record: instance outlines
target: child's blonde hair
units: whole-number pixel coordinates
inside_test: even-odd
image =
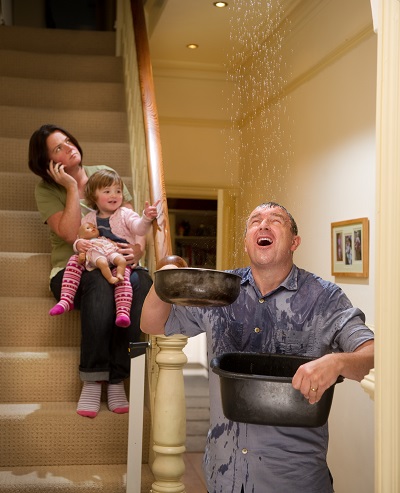
[[[124,188],[124,184],[122,179],[116,171],[108,169],[103,169],[96,172],[92,175],[89,178],[85,188],[85,198],[88,206],[93,209],[98,210],[96,203],[96,194],[97,190],[105,188],[111,186],[115,184],[121,187],[122,191]]]

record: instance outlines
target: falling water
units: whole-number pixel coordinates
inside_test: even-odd
[[[273,200],[285,193],[291,155],[290,138],[284,132],[288,133],[286,105],[287,101],[284,91],[289,75],[283,56],[284,42],[289,30],[289,22],[285,17],[282,0],[233,0],[230,4],[230,45],[226,62],[227,78],[230,83],[231,91],[227,98],[227,114],[232,126],[226,133],[227,148],[225,159],[227,170],[234,169],[234,162],[239,164],[239,179],[237,183],[232,172],[232,187],[236,187],[239,207],[239,212],[235,226],[238,233],[232,265],[237,265],[243,249],[240,234],[244,224],[244,220],[252,209],[261,202]]]

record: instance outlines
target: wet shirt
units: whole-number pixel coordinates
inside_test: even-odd
[[[166,336],[177,333],[193,336],[205,331],[207,335],[208,360],[227,352],[256,352],[319,357],[332,352],[351,352],[365,342],[373,338],[373,332],[364,325],[365,316],[358,308],[354,308],[347,297],[339,287],[293,265],[291,272],[278,288],[265,296],[261,295],[254,281],[250,268],[229,271],[242,276],[239,298],[232,305],[217,308],[173,306],[165,328]],[[240,493],[243,483],[246,493],[295,493],[302,491],[309,493],[329,493],[333,492],[326,460],[328,441],[328,425],[316,428],[278,427],[233,422],[225,418],[222,409],[218,375],[210,371],[209,375],[210,395],[210,426],[203,465],[209,493]]]

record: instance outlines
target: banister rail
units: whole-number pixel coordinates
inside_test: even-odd
[[[160,200],[158,217],[153,229],[153,245],[146,249],[152,253],[147,256],[147,265],[151,273],[160,260],[172,254],[171,239],[169,225],[158,117],[143,4],[142,0],[117,0],[117,54],[122,56],[124,61],[124,74],[132,168],[135,208],[141,207],[148,197],[153,202]],[[183,373],[183,366],[188,362],[183,350],[187,340],[187,336],[177,336],[171,337],[159,336],[153,338],[147,361],[147,394],[152,417],[152,454],[149,459],[152,464],[152,470],[155,480],[151,488],[152,493],[185,493],[185,487],[181,480],[185,470],[183,455],[185,451],[186,431],[186,412]],[[136,478],[131,488],[134,493],[141,491],[140,478]],[[132,478],[131,469],[128,462],[128,477]]]
[[[132,15],[136,48],[137,59],[141,92],[148,164],[149,181],[150,191],[150,199],[153,203],[157,200],[161,200],[159,219],[155,225],[153,235],[156,260],[156,264],[163,258],[172,254],[171,238],[169,228],[168,211],[165,188],[163,164],[161,146],[159,123],[155,94],[146,25],[143,4],[142,0],[131,0]]]

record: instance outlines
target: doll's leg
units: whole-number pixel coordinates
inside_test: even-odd
[[[115,289],[114,293],[116,309],[116,319],[115,324],[120,327],[127,327],[131,325],[130,315],[130,311],[132,303],[132,286],[130,282],[131,269],[129,266],[124,269],[124,276],[123,280],[119,282],[115,285]],[[118,269],[114,267],[113,274],[115,269]]]
[[[116,265],[116,269],[113,269],[113,275],[119,279],[121,281],[123,281],[125,276],[126,260],[124,256],[120,254],[115,252],[115,253],[111,254],[108,259],[115,267]]]
[[[104,277],[110,284],[114,284],[119,283],[120,279],[114,275],[113,275],[109,266],[109,263],[105,256],[99,256],[96,260],[96,267],[100,269],[101,272]]]
[[[53,316],[59,315],[65,312],[73,310],[74,306],[74,299],[80,283],[82,272],[84,271],[85,267],[78,262],[78,255],[72,255],[67,264],[63,276],[60,300],[48,313]]]

